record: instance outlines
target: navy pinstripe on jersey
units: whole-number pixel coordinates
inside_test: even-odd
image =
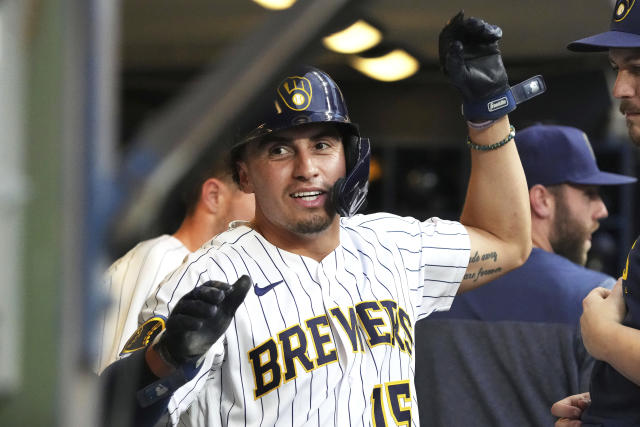
[[[469,259],[469,238],[462,224],[435,218],[424,222],[385,213],[341,218],[340,245],[321,262],[280,250],[247,226],[241,226],[221,234],[190,257],[183,267],[174,273],[151,299],[141,315],[141,322],[156,316],[166,317],[181,296],[208,280],[220,280],[232,283],[242,274],[249,274],[256,287],[263,288],[276,284],[266,292],[250,290],[227,331],[206,355],[203,369],[197,377],[175,392],[168,407],[173,424],[201,426],[234,425],[269,426],[293,426],[370,425],[373,417],[384,417],[387,423],[419,422],[414,386],[413,332],[416,321],[436,310],[448,310],[461,281]]]

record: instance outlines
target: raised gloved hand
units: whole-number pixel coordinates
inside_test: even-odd
[[[159,339],[154,348],[166,362],[176,367],[197,359],[205,353],[219,339],[229,326],[231,320],[252,284],[250,277],[245,274],[232,285],[223,282],[209,281],[202,284],[183,296],[173,309],[166,323],[166,329]]]
[[[497,42],[502,38],[502,30],[497,26],[489,24],[480,19],[472,17],[465,19],[463,11],[461,11],[452,18],[442,30],[439,37],[439,50],[440,62],[444,72],[461,93],[463,98],[463,111],[467,120],[476,122],[496,119],[505,115],[517,107],[510,90],[507,74],[503,64]]]

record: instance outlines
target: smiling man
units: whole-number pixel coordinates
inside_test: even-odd
[[[346,175],[345,157],[340,130],[337,126],[320,123],[309,123],[264,136],[258,143],[248,145],[245,153],[235,155],[241,158],[239,174],[239,182],[247,192],[256,194],[260,199],[260,207],[256,212],[255,224],[258,231],[268,240],[277,246],[288,250],[291,242],[301,239],[307,243],[300,248],[302,255],[320,259],[327,255],[321,248],[326,247],[322,240],[337,233],[339,229],[336,210],[330,192],[335,182]],[[309,175],[312,179],[302,178]],[[282,186],[282,181],[288,184]]]
[[[141,390],[140,405],[161,408],[174,425],[247,425],[318,426],[419,424],[414,374],[415,323],[435,311],[447,310],[456,294],[478,286],[522,264],[531,252],[530,220],[525,179],[506,114],[515,107],[484,116],[488,99],[502,99],[510,89],[497,45],[502,30],[476,18],[464,19],[461,13],[443,29],[440,47],[445,70],[463,94],[467,107],[477,101],[479,110],[467,110],[472,164],[467,196],[459,221],[434,218],[422,220],[385,213],[357,215],[368,188],[370,145],[351,121],[340,89],[325,72],[308,66],[291,71],[276,88],[274,98],[254,129],[232,149],[235,178],[243,190],[255,194],[256,211],[254,220],[227,231],[191,257],[162,287],[140,316],[147,326],[152,321],[163,334],[146,338],[152,345],[127,359],[146,361],[144,378],[158,380]],[[466,273],[483,276],[478,279],[464,279]]]

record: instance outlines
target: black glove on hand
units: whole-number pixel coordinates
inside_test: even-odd
[[[252,282],[248,275],[243,275],[232,285],[223,282],[209,281],[202,284],[183,296],[173,309],[166,323],[166,329],[154,348],[166,362],[178,367],[185,363],[199,358],[222,336],[228,327],[232,318],[251,286]]]
[[[517,106],[510,92],[507,74],[503,64],[497,42],[502,38],[502,30],[497,26],[489,24],[480,19],[472,17],[465,19],[462,10],[457,15],[452,18],[442,30],[439,37],[439,50],[440,62],[444,72],[461,92],[464,105],[464,114],[467,120],[475,121],[492,120],[504,116]]]

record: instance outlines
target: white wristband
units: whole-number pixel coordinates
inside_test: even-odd
[[[477,122],[467,121],[467,125],[472,128],[477,129],[483,129],[487,128],[497,121],[497,119],[493,119],[495,120],[489,120],[481,122]]]

